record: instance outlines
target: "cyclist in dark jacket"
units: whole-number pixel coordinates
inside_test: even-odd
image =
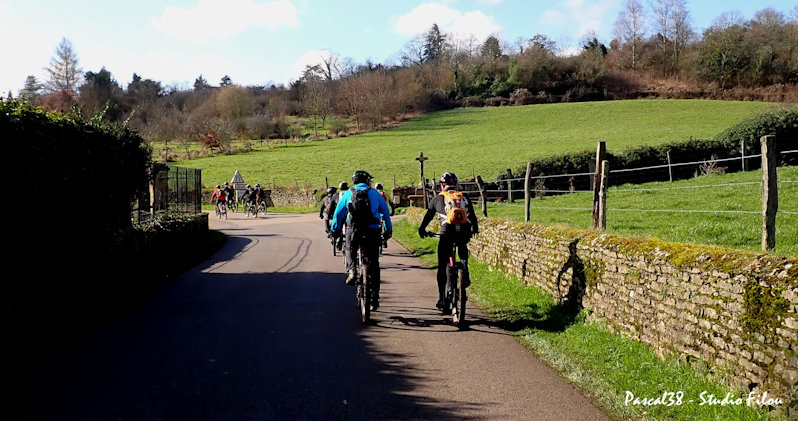
[[[426,228],[437,214],[440,224],[440,238],[437,251],[438,261],[437,278],[439,297],[436,307],[442,309],[447,307],[445,290],[447,281],[447,275],[446,270],[449,256],[453,245],[457,244],[460,261],[467,262],[468,258],[467,244],[473,234],[478,233],[478,220],[471,203],[465,195],[461,196],[459,205],[465,212],[465,220],[457,221],[461,223],[454,223],[450,222],[453,207],[450,203],[447,207],[447,194],[458,194],[457,187],[458,180],[455,174],[447,172],[440,177],[441,193],[429,202],[428,209],[418,229],[419,236],[423,238],[426,236]]]
[[[330,221],[334,214],[335,209],[337,205],[338,200],[337,189],[336,187],[328,187],[328,188],[322,202],[319,215],[319,218],[324,220],[325,228],[325,232],[329,234],[331,232],[330,227]]]

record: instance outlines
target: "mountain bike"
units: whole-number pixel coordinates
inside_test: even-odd
[[[258,200],[258,212],[262,213],[265,215],[267,210],[267,206],[266,205],[265,200]]]
[[[466,325],[465,321],[467,297],[466,289],[470,284],[470,277],[468,269],[467,261],[462,261],[458,259],[457,245],[455,241],[452,246],[447,263],[446,271],[447,277],[445,306],[443,310],[445,314],[451,311],[453,324],[462,330]],[[430,237],[440,237],[440,235],[427,231],[425,236]]]
[[[217,201],[216,206],[216,214],[217,218],[222,218],[226,220],[227,218],[227,211],[226,202],[224,201]]]
[[[250,200],[246,201],[244,206],[245,212],[245,217],[249,217],[251,215],[255,218],[257,218],[257,214],[258,208],[255,202]]]
[[[237,200],[233,198],[233,199],[228,200],[228,209],[234,212],[237,212],[238,210],[238,200]]]

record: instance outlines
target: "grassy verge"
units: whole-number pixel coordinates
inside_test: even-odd
[[[674,358],[662,360],[648,346],[612,333],[600,323],[586,322],[582,313],[576,316],[568,315],[550,295],[536,288],[524,285],[518,279],[487,270],[487,266],[472,258],[469,262],[472,284],[469,289],[470,296],[488,314],[502,323],[525,346],[554,368],[567,380],[596,402],[612,416],[619,419],[674,420],[738,420],[779,419],[763,410],[751,408],[744,405],[702,405],[701,394],[707,397],[711,394],[721,401],[730,392],[735,399],[743,393],[727,386],[722,379],[722,374],[696,368]],[[394,237],[427,265],[435,266],[436,239],[418,239],[416,227],[404,220],[394,225]],[[665,392],[682,393],[681,405],[624,405],[629,391],[637,397],[652,398],[662,397]]]
[[[759,184],[735,184],[742,183],[761,182],[761,171],[750,171],[701,177],[673,182],[659,182],[611,187],[608,192],[607,230],[612,233],[635,236],[651,236],[674,242],[715,245],[758,252],[761,248],[761,232],[762,218],[760,213],[710,213],[706,212],[686,213],[624,211],[628,209],[752,211],[761,213],[761,196]],[[592,222],[592,193],[573,193],[534,199],[531,204],[530,219],[533,223],[548,225],[560,224],[582,229],[590,229]],[[776,255],[798,256],[798,215],[783,212],[798,212],[798,167],[778,167],[779,211],[777,218]],[[523,199],[512,204],[488,204],[488,216],[524,221]],[[720,185],[719,187],[692,188],[705,185]],[[674,188],[671,190],[650,190],[650,189]]]

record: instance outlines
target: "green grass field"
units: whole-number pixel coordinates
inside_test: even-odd
[[[760,170],[727,174],[702,176],[695,179],[610,187],[607,196],[607,230],[617,234],[637,236],[651,236],[674,242],[707,244],[754,251],[761,251],[761,213],[697,213],[669,212],[665,210],[697,210],[746,211],[761,212],[760,185],[753,184],[699,188],[682,188],[698,186],[758,182],[762,180]],[[548,225],[558,224],[587,230],[592,224],[592,193],[573,193],[533,199],[530,206],[530,222]],[[798,211],[798,167],[782,167],[778,169],[779,191],[779,212],[777,216],[776,254],[798,256],[798,215],[784,213]],[[511,204],[488,203],[488,216],[524,221],[524,201],[522,199]],[[655,209],[661,211],[641,212],[636,209]],[[669,188],[673,190],[648,190]]]
[[[526,161],[547,156],[595,148],[596,141],[605,140],[609,151],[620,151],[633,146],[683,140],[690,138],[709,138],[750,116],[777,106],[769,103],[697,100],[629,100],[616,101],[552,104],[506,107],[466,108],[426,114],[408,121],[394,129],[334,139],[291,144],[270,149],[258,146],[250,152],[179,161],[175,165],[202,168],[204,184],[210,186],[231,178],[237,168],[247,182],[271,184],[274,178],[277,185],[324,186],[325,175],[331,185],[349,179],[355,169],[365,169],[390,188],[395,177],[399,185],[417,183],[419,166],[415,159],[421,151],[430,158],[424,165],[428,177],[452,170],[462,178],[477,174],[490,181],[506,169],[523,166]]]

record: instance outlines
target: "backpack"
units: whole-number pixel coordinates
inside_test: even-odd
[[[439,194],[444,197],[446,223],[453,225],[460,225],[468,222],[466,207],[467,205],[467,201],[462,192],[456,191],[444,191]]]
[[[373,214],[369,197],[369,189],[364,190],[357,190],[353,191],[352,196],[348,205],[348,210],[350,214],[350,222],[355,229],[365,229],[371,224],[379,224],[379,220],[375,218]]]

